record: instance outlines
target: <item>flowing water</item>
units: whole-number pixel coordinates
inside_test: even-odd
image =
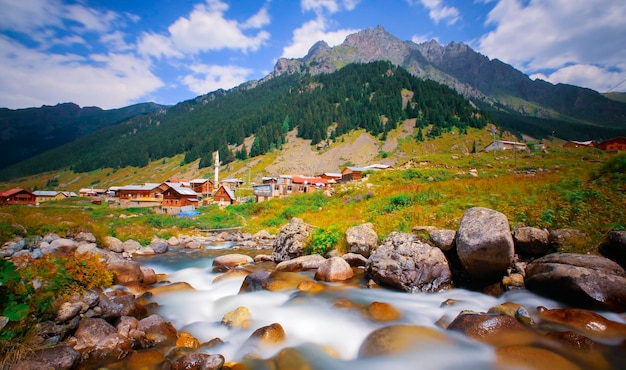
[[[167,276],[169,282],[187,282],[196,289],[192,291],[181,291],[158,294],[152,298],[158,305],[155,312],[174,325],[177,330],[191,332],[201,343],[219,337],[224,343],[201,352],[223,355],[227,361],[240,361],[253,352],[262,359],[275,356],[280,350],[289,347],[296,347],[314,369],[459,369],[493,369],[495,358],[493,347],[472,340],[460,334],[439,329],[435,323],[442,318],[449,321],[465,309],[485,313],[490,307],[509,301],[519,303],[531,310],[538,306],[557,308],[563,305],[523,290],[511,291],[498,298],[461,289],[456,289],[434,294],[420,293],[412,294],[384,289],[363,289],[354,284],[339,284],[325,283],[326,289],[316,294],[306,293],[293,289],[275,292],[265,291],[238,293],[245,277],[234,277],[212,282],[220,274],[213,272],[212,263],[215,255],[243,252],[230,250],[230,243],[208,245],[206,251],[184,255],[171,253],[140,259],[141,264]],[[367,335],[376,329],[391,324],[371,320],[358,309],[373,302],[387,302],[402,312],[402,317],[392,323],[424,326],[436,329],[447,336],[448,340],[422,344],[409,352],[399,355],[358,358],[359,349]],[[279,345],[260,345],[247,340],[255,329],[278,322],[284,329],[287,339]],[[242,306],[248,307],[252,318],[251,325],[246,328],[228,328],[220,323],[224,315]],[[337,307],[337,302],[347,302],[352,302],[352,309]],[[603,313],[609,319],[624,322],[619,316]],[[441,304],[453,300],[451,305]],[[301,272],[312,276],[311,272]]]

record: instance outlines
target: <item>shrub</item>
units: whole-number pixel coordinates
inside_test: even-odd
[[[323,256],[335,247],[339,240],[341,235],[335,228],[332,227],[327,230],[321,228],[315,229],[311,236],[307,242],[307,246],[305,248],[305,253],[310,254],[318,254]]]
[[[34,260],[28,259],[18,268],[10,261],[0,259],[0,309],[3,315],[9,319],[9,323],[0,335],[0,339],[4,340],[17,339],[24,337],[35,324],[47,319],[56,300],[60,297],[66,298],[74,294],[80,294],[88,289],[111,286],[113,282],[113,276],[99,256],[84,254],[80,255],[73,252],[66,256],[47,255],[40,259]]]

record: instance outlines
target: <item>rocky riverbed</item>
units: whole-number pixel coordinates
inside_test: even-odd
[[[491,209],[473,208],[466,212],[457,231],[416,226],[413,233],[392,233],[380,242],[371,224],[359,225],[345,232],[349,253],[331,252],[328,256],[304,255],[303,248],[313,229],[295,217],[275,236],[263,231],[256,234],[217,234],[156,239],[148,246],[109,237],[98,246],[94,236],[85,232],[67,239],[51,235],[6,243],[0,251],[5,258],[15,259],[71,251],[101,255],[115,275],[114,289],[93,290],[61,304],[54,320],[40,324],[37,338],[41,348],[13,367],[17,369],[59,368],[93,368],[108,364],[108,368],[210,369],[231,368],[381,368],[394,358],[410,357],[417,349],[431,346],[461,353],[468,347],[483,354],[476,363],[486,368],[535,368],[614,369],[626,367],[626,307],[626,232],[611,231],[595,255],[553,253],[557,248],[580,236],[580,230],[545,230],[523,226],[511,228],[505,216]],[[162,313],[162,303],[173,294],[203,297],[198,304],[211,301],[217,308],[233,306],[196,288],[205,282],[171,281],[172,276],[149,267],[151,256],[184,256],[193,259],[203,255],[208,244],[229,246],[211,255],[211,286],[230,286],[229,297],[268,293],[313,307],[324,301],[319,310],[339,311],[367,324],[351,330],[361,333],[352,347],[298,346],[294,332],[307,333],[305,324],[316,316],[308,312],[293,329],[286,316],[265,324],[246,304],[238,305],[210,320],[214,332],[224,335],[204,338],[197,326],[182,327]],[[442,314],[424,321],[414,315],[423,302],[439,300],[430,310]],[[505,300],[525,291],[546,297],[546,306],[536,305],[534,300]],[[466,292],[487,297],[502,297],[485,305],[467,305]],[[423,368],[440,368],[443,363],[434,359]],[[309,335],[326,324],[314,322]],[[241,341],[236,350],[229,349],[237,341]],[[266,310],[266,318],[275,316]]]

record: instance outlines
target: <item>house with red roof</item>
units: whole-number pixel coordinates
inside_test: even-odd
[[[31,192],[27,190],[20,188],[14,188],[4,192],[0,192],[0,205],[36,205],[36,196]]]

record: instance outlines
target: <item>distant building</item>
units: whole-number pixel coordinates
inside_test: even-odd
[[[597,144],[597,148],[598,148],[605,151],[625,151],[626,149],[626,137],[617,137],[607,140],[603,141]]]
[[[237,202],[234,191],[229,188],[228,185],[222,184],[215,193],[213,197],[214,203],[221,205],[219,206],[236,204]]]
[[[33,191],[34,196],[35,194],[36,199],[36,203],[42,203],[42,202],[58,200],[65,199],[68,197],[62,192],[56,191],[36,190],[38,191]]]
[[[105,194],[107,190],[106,189],[90,188],[83,188],[79,190],[79,196],[84,197],[97,197],[101,196]]]
[[[176,215],[182,212],[189,212],[194,210],[198,205],[198,194],[193,189],[182,186],[176,183],[167,183],[166,181],[167,187],[160,195],[162,200],[161,205],[161,212],[168,214]]]
[[[368,170],[372,170],[370,168],[358,167],[345,167],[342,171],[341,173],[342,177],[342,182],[359,181],[362,177],[362,173]]]
[[[125,208],[132,207],[155,207],[160,206],[162,197],[161,194],[162,190],[159,188],[160,184],[154,183],[148,183],[141,185],[128,185],[120,187],[117,192],[119,197],[120,206]]]
[[[31,192],[27,190],[20,188],[14,188],[4,192],[0,192],[0,205],[36,205],[36,196]]]
[[[214,189],[214,185],[212,181],[208,179],[193,179],[189,181],[192,190],[204,197],[209,197],[213,193]]]
[[[341,182],[342,178],[342,174],[340,172],[338,173],[327,172],[320,175],[318,176],[320,177],[328,180],[330,184],[331,183],[337,183]]]
[[[235,190],[239,189],[240,186],[244,184],[244,181],[240,179],[226,179],[219,182],[222,184],[226,184],[230,189]]]
[[[575,141],[571,140],[573,141],[568,141],[564,144],[561,146],[564,148],[591,148],[595,147],[593,141]]]
[[[511,150],[526,151],[530,151],[526,143],[517,142],[513,141],[497,140],[494,141],[482,150],[486,152],[497,150]]]

